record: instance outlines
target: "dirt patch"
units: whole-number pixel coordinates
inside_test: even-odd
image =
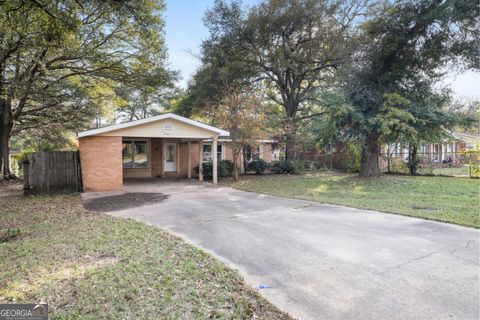
[[[12,195],[21,194],[23,193],[23,181],[20,179],[12,179],[8,180],[2,179],[0,177],[0,197],[3,196],[8,196]]]
[[[168,198],[168,196],[161,193],[126,193],[124,194],[104,197],[98,198],[94,198],[86,200],[84,204],[84,208],[90,211],[103,212],[109,212],[122,210],[136,207],[140,206],[151,205],[156,203],[161,202]]]

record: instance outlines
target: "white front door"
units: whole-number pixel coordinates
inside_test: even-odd
[[[176,143],[165,143],[164,146],[164,164],[165,170],[163,171],[168,172],[177,171],[176,164],[176,159],[177,155],[176,150]]]

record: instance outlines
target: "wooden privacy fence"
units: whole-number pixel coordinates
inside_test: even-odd
[[[30,194],[68,193],[82,192],[82,183],[79,151],[47,151],[45,152],[36,152],[27,155],[27,159],[23,162],[24,178],[24,194]]]

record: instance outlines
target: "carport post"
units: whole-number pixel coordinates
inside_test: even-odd
[[[189,140],[187,144],[188,161],[187,177],[190,179],[191,177],[191,143]]]
[[[203,165],[202,167],[203,159],[203,145],[202,140],[199,140],[199,181],[203,181]]]
[[[218,173],[217,162],[218,158],[217,147],[218,137],[216,136],[214,136],[213,141],[212,151],[213,157],[213,168],[212,172],[213,178],[213,184],[216,185],[218,181]]]

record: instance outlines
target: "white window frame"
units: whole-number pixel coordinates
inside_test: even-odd
[[[149,140],[147,139],[122,139],[122,146],[124,142],[129,142],[134,149],[132,155],[132,159],[131,164],[132,162],[132,167],[126,169],[123,165],[124,165],[123,158],[123,154],[122,156],[122,169],[125,170],[136,170],[147,169],[150,167],[149,144]],[[145,142],[146,146],[146,150],[147,162],[145,167],[135,167],[135,143],[137,142]]]
[[[224,144],[217,144],[217,148],[219,147],[221,148],[221,152],[219,153],[217,149],[217,160],[220,161],[225,159],[225,148]],[[211,151],[210,159],[207,158],[206,160],[205,156],[205,152],[206,151],[202,150],[202,162],[206,162],[213,161],[213,152]],[[210,146],[211,150],[213,149],[213,144],[211,143],[204,143],[202,147],[203,149],[203,146]]]

